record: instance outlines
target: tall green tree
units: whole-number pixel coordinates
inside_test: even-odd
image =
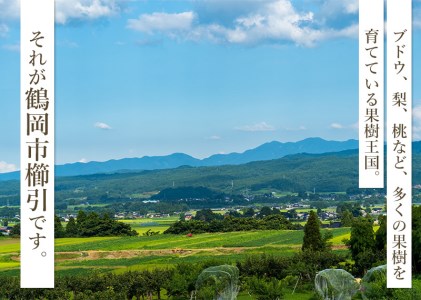
[[[412,245],[413,261],[414,273],[419,274],[421,273],[421,206],[413,206],[412,211]]]
[[[223,219],[223,216],[221,214],[215,213],[210,209],[205,209],[197,211],[195,217],[192,219],[196,220],[200,220],[206,222],[210,222],[213,220],[219,220]]]
[[[65,231],[61,223],[60,219],[56,214],[54,217],[54,234],[55,238],[61,238],[65,236]]]
[[[355,263],[354,266],[354,272],[359,276],[364,275],[367,270],[371,268],[374,262],[376,261],[374,232],[373,227],[372,220],[368,217],[359,217],[354,219],[351,229],[351,235],[348,244],[350,246],[351,256]]]
[[[79,235],[78,232],[78,228],[75,220],[74,217],[70,217],[68,222],[66,226],[66,236],[71,237],[75,237]]]
[[[253,208],[249,208],[245,210],[243,216],[244,217],[253,217],[255,213],[254,209]]]
[[[262,207],[258,215],[258,218],[262,219],[263,218],[272,214],[273,214],[273,212],[271,208],[267,206],[263,206],[265,207]]]
[[[386,252],[387,232],[387,220],[386,216],[380,216],[379,219],[379,229],[376,231],[375,236],[375,246],[376,250],[380,252],[383,259],[386,259]]]
[[[341,221],[341,226],[344,227],[351,227],[352,225],[353,218],[354,218],[352,213],[348,210],[346,210],[342,212]]]
[[[80,228],[87,219],[87,215],[84,211],[80,210],[78,213],[78,214],[76,218],[78,227]]]
[[[321,251],[325,249],[324,244],[322,236],[320,230],[320,222],[318,218],[316,213],[314,211],[310,211],[310,213],[307,222],[304,227],[304,235],[303,239],[302,250]]]
[[[21,229],[20,223],[18,223],[14,225],[10,232],[10,236],[20,236],[20,230],[21,232],[20,227]]]

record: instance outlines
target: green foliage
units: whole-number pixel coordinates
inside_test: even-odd
[[[350,226],[353,224],[349,223],[349,219],[353,220],[354,217],[358,217],[361,216],[361,206],[360,202],[345,202],[337,204],[336,212],[341,216],[341,220],[344,219],[343,221],[349,226]],[[352,214],[350,216],[349,212],[350,213]],[[345,212],[349,211],[348,212],[348,213]],[[344,226],[346,225],[341,225]]]
[[[352,213],[348,210],[345,210],[341,215],[341,226],[344,227],[350,227],[352,226],[353,218],[354,218]]]
[[[359,288],[359,284],[351,274],[346,271],[342,269],[326,269],[317,273],[315,280],[315,286],[316,290],[320,296],[324,299],[351,300],[352,296],[358,292]]]
[[[362,279],[361,284],[361,292],[364,299],[389,299],[391,296],[391,290],[386,289],[386,281],[387,277],[386,270],[386,265],[376,267],[369,270]]]
[[[221,265],[209,267],[203,270],[198,277],[196,283],[196,294],[198,299],[202,299],[207,300],[211,299],[218,300],[235,300],[237,296],[239,289],[239,271],[237,267],[230,265]]]
[[[54,237],[57,238],[61,238],[65,236],[65,231],[61,223],[60,219],[56,214],[54,217]]]
[[[364,300],[387,300],[391,299],[396,300],[421,299],[421,283],[417,280],[412,280],[412,289],[387,289],[387,284],[386,264],[381,266],[370,269],[367,273],[363,278],[361,282],[361,293]]]
[[[78,236],[78,227],[75,220],[73,216],[69,218],[69,221],[66,226],[66,236],[69,237],[74,237]]]
[[[265,254],[257,255],[249,256],[243,261],[238,261],[237,266],[243,276],[255,276],[259,278],[265,277],[281,279],[289,275],[291,270],[295,264],[295,260],[288,257],[271,255]]]
[[[282,281],[278,280],[275,278],[266,279],[253,276],[247,280],[247,286],[249,291],[251,295],[255,296],[257,300],[272,300],[283,299],[284,293],[284,289]]]
[[[304,234],[302,248],[303,251],[307,250],[316,251],[320,251],[324,249],[325,245],[322,238],[320,230],[320,222],[318,218],[316,213],[314,211],[310,211],[310,213],[307,222],[304,227]]]
[[[210,209],[205,209],[197,211],[195,216],[193,219],[193,220],[197,220],[205,222],[210,222],[214,220],[222,220],[223,218],[223,216],[221,214],[215,213]]]
[[[110,213],[114,214],[118,212],[137,212],[141,215],[146,215],[147,213],[152,211],[156,213],[166,214],[170,214],[176,211],[181,212],[185,212],[189,210],[189,208],[186,203],[177,203],[173,202],[167,203],[168,202],[148,203],[144,203],[141,201],[135,201],[127,199],[127,201],[108,204],[107,206],[103,207],[96,208],[95,211],[100,212],[106,212],[106,210]]]
[[[378,257],[378,260],[386,260],[386,253],[387,233],[387,220],[386,216],[380,216],[378,220],[379,220],[379,227],[375,234],[375,249],[377,253]]]
[[[228,216],[221,220],[213,219],[207,222],[202,220],[178,221],[171,225],[163,234],[185,234],[192,233],[217,232],[249,231],[252,230],[284,230],[286,229],[291,230],[298,229],[301,227],[292,223],[281,215],[269,215],[262,219],[248,218],[237,218]]]
[[[196,187],[186,186],[187,187],[169,188],[164,189],[157,194],[151,197],[151,199],[163,200],[167,200],[192,199],[222,199],[226,196],[222,193],[218,193],[208,188],[199,186],[200,187]]]
[[[121,222],[111,219],[109,215],[105,214],[101,216],[94,212],[87,214],[83,211],[79,211],[77,218],[77,222],[71,217],[66,227],[65,237],[85,237],[108,236],[134,236],[139,234],[134,230],[132,230],[129,224]]]
[[[0,216],[5,217],[9,219],[12,219],[21,212],[19,207],[13,207],[3,206],[1,207],[0,208]],[[19,196],[13,196],[18,199],[16,199],[16,204],[18,204],[20,199]],[[13,189],[13,185],[14,184],[10,183],[12,189]],[[5,201],[4,197],[2,200]],[[1,186],[1,182],[0,180],[0,184]]]
[[[316,251],[306,250],[293,255],[294,264],[289,271],[289,274],[301,276],[305,281],[313,282],[315,277],[317,273],[321,270],[332,268],[338,268],[340,263],[345,261],[345,257],[342,256],[330,250]]]
[[[18,223],[13,226],[11,231],[10,232],[10,236],[15,237],[16,237],[20,236],[21,228],[20,223]]]
[[[339,264],[345,260],[345,257],[339,255],[331,251],[313,251],[307,250],[295,254],[291,257],[269,255],[265,254],[249,256],[242,262],[237,262],[237,266],[243,276],[263,278],[272,278],[283,279],[290,275],[299,277],[308,282],[313,282],[314,279],[317,272],[321,270],[339,266]]]
[[[160,233],[159,231],[153,231],[150,229],[149,229],[141,235],[146,236],[152,236],[156,235]]]
[[[332,242],[331,241],[333,237],[333,232],[330,230],[326,230],[323,235],[322,238],[323,247],[322,251],[330,250],[332,246]]]
[[[286,217],[291,220],[296,220],[298,218],[298,214],[296,210],[297,209],[292,209],[288,210],[285,214],[284,212],[285,217]]]
[[[419,274],[421,274],[421,206],[413,206],[412,211],[412,243],[413,263],[414,273]]]
[[[170,279],[164,287],[166,289],[168,297],[169,295],[173,299],[189,299],[191,293],[195,288],[195,282],[198,275],[200,271],[199,269],[191,265],[183,264],[178,264],[175,268]]]
[[[258,218],[262,219],[273,214],[273,212],[271,208],[267,206],[263,206],[257,216]]]
[[[244,217],[248,217],[250,218],[254,216],[255,212],[253,208],[248,208],[244,211],[243,216]]]
[[[377,256],[375,249],[375,245],[374,232],[372,222],[370,218],[357,217],[359,218],[355,218],[351,228],[351,234],[350,239],[347,243],[350,247],[351,254],[352,258],[355,262],[354,271],[357,276],[363,275],[376,262]]]
[[[91,205],[100,203],[113,204],[119,204],[125,202],[134,202],[130,198],[135,194],[152,193],[167,190],[165,194],[160,194],[159,198],[174,202],[180,199],[203,197],[203,193],[195,194],[188,190],[180,190],[170,191],[169,184],[174,182],[181,187],[201,188],[205,187],[211,191],[209,195],[213,201],[195,201],[194,205],[201,204],[209,208],[215,201],[221,204],[225,203],[225,198],[217,195],[229,195],[231,199],[240,194],[245,188],[261,184],[261,187],[284,190],[291,192],[301,192],[295,185],[303,186],[303,190],[311,190],[315,187],[320,192],[338,192],[345,191],[351,187],[357,187],[358,181],[358,153],[335,153],[331,154],[312,155],[304,154],[294,155],[275,160],[254,162],[242,165],[232,165],[212,167],[179,168],[173,169],[114,174],[100,174],[84,176],[62,177],[56,178],[56,206],[61,208],[63,203],[71,203],[75,205],[84,204],[88,201]],[[19,203],[19,186],[18,181],[0,182],[0,194],[9,197],[14,197],[15,206]],[[235,180],[234,188],[230,186],[231,180]],[[417,164],[414,164],[413,171],[417,169]],[[414,177],[414,181],[421,176]],[[290,187],[287,182],[293,183]]]
[[[231,210],[228,215],[232,217],[239,218],[244,217],[241,213],[235,210]]]

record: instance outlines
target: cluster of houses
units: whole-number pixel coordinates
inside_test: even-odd
[[[143,215],[136,212],[120,212],[113,215],[117,219],[125,219],[164,218],[181,215],[181,212],[173,212],[172,214],[154,213],[150,213]],[[330,210],[326,210],[319,213],[319,218],[323,221],[333,221],[338,220],[339,214],[335,212],[336,207],[332,207]],[[312,208],[309,204],[296,203],[292,203],[294,204],[289,204],[283,207],[278,206],[271,209],[275,209],[279,210],[286,209],[287,211],[298,210],[304,210]],[[308,219],[309,213],[308,211],[297,211],[294,215],[294,219],[298,221],[305,221]],[[243,207],[239,208],[231,208],[229,209],[225,208],[211,209],[214,211],[219,211],[223,213],[228,214],[232,211],[242,212]],[[374,216],[378,216],[384,214],[383,208],[372,208],[370,214]],[[188,221],[194,217],[194,213],[190,212],[186,212],[184,215],[184,220]],[[365,211],[361,209],[361,215],[366,215]],[[258,209],[255,207],[256,213],[258,213]]]
[[[274,210],[283,210],[286,216],[292,218],[296,221],[305,222],[308,218],[311,206],[308,201],[301,201],[299,202],[278,206],[270,207]],[[133,211],[131,212],[119,212],[114,215],[114,219],[150,219],[167,218],[171,216],[178,216],[183,214],[180,212],[174,212],[170,214],[165,213],[153,213],[143,214]],[[330,223],[339,223],[339,215],[336,211],[336,207],[331,207],[331,209],[319,211],[319,218],[323,221],[330,221]],[[212,209],[212,211],[218,211],[223,214],[228,214],[233,211],[241,213],[247,207],[239,206],[234,208],[224,208]],[[376,207],[371,208],[370,215],[377,217],[385,214],[384,209]],[[0,229],[0,235],[9,235],[12,227],[8,226],[2,226]],[[71,217],[76,219],[76,215],[68,214],[60,216],[61,221],[68,222]],[[191,220],[194,216],[194,212],[186,212],[184,215],[184,220]],[[366,210],[361,209],[360,213],[363,217],[367,214]],[[260,209],[257,207],[253,207],[256,213],[257,215]],[[20,216],[17,215],[13,218],[19,222]],[[153,200],[148,200],[142,202],[156,202]],[[7,225],[7,223],[0,222],[0,224]],[[291,216],[287,216],[289,212]]]
[[[12,229],[12,227],[10,226],[1,226],[0,229],[0,235],[4,235],[8,236],[10,233]]]
[[[291,209],[304,208],[308,208],[312,207],[308,204],[296,203],[292,203],[294,204],[287,204],[286,207],[287,210]]]
[[[145,215],[140,214],[136,212],[119,212],[114,215],[114,218],[119,219],[135,219],[154,218],[165,218],[170,217],[170,214],[156,213],[149,213]]]
[[[3,235],[9,235],[13,227],[12,226],[8,226],[8,222],[5,221],[9,219],[9,218],[4,217],[0,217],[0,236]],[[16,215],[11,219],[15,222],[20,220],[20,216],[18,215]]]

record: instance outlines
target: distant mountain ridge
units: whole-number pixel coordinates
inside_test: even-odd
[[[232,164],[233,165],[242,164],[254,161],[259,161],[276,159],[281,158],[287,155],[303,153],[317,154],[329,152],[337,152],[345,150],[356,149],[358,148],[358,141],[352,139],[345,141],[329,141],[319,138],[308,138],[301,141],[295,142],[288,142],[284,143],[276,141],[266,143],[253,149],[247,150],[242,153],[220,154],[210,156],[210,157],[202,160],[203,166],[211,166]]]
[[[255,161],[261,161],[281,158],[287,155],[303,153],[318,154],[329,152],[336,152],[358,148],[358,141],[352,139],[345,141],[328,141],[321,138],[308,138],[301,141],[295,142],[285,142],[273,141],[261,145],[253,149],[247,150],[242,153],[216,154],[204,159],[197,159],[184,153],[176,153],[165,156],[146,156],[139,158],[127,158],[102,162],[72,163],[61,165],[56,165],[55,170],[57,176],[66,176],[87,175],[91,174],[141,170],[147,170],[170,169],[186,165],[194,167],[203,166],[237,165]],[[0,180],[8,180],[19,179],[19,171],[8,173],[0,174]]]

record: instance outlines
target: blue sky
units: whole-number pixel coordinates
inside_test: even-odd
[[[342,140],[357,138],[358,104],[358,1],[350,0],[269,0],[265,1],[211,0],[170,1],[140,0],[56,0],[56,160],[58,164],[80,161],[102,161],[115,158],[164,155],[176,152],[183,152],[199,158],[218,153],[240,152],[272,140],[287,142],[317,136],[327,139]],[[2,114],[0,121],[0,172],[15,170],[19,165],[19,0],[0,0],[0,110]],[[421,136],[420,56],[421,36],[421,1],[414,1],[413,65],[414,138],[418,140]]]

